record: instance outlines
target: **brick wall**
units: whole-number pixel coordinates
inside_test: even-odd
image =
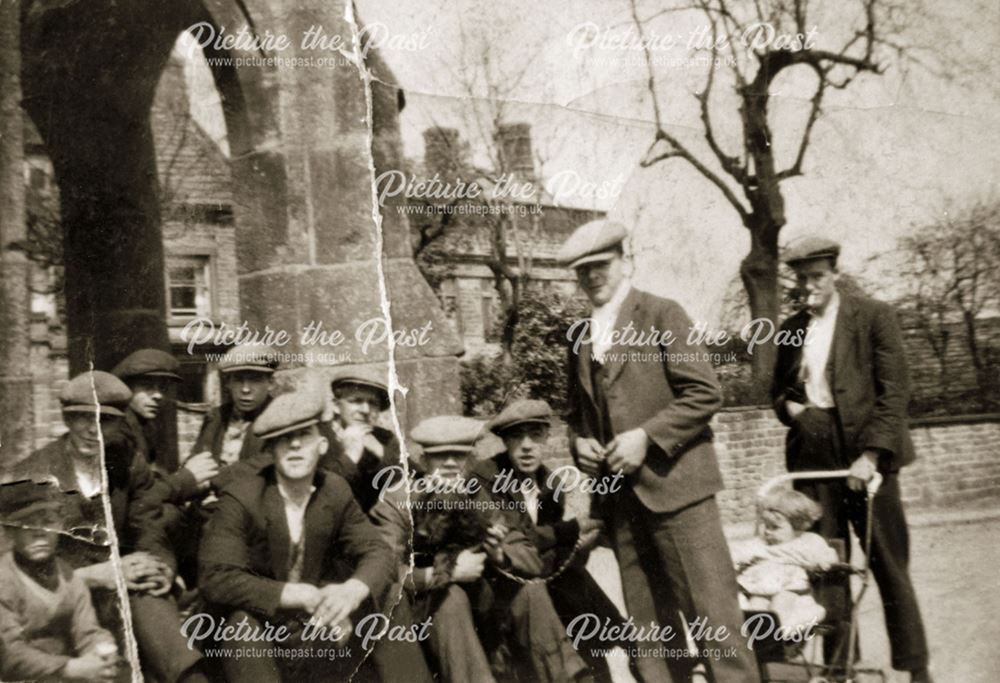
[[[903,499],[909,511],[930,511],[967,505],[1000,506],[1000,415],[964,418],[935,418],[913,423],[911,429],[918,460],[903,470],[901,481]],[[785,428],[769,409],[752,408],[722,410],[712,422],[716,449],[726,488],[717,498],[726,524],[753,520],[756,491],[766,480],[785,472],[784,459]],[[559,425],[554,429],[547,461],[553,464],[565,462],[569,456],[564,425]]]

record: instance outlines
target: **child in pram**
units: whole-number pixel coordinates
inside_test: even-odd
[[[765,610],[775,613],[784,627],[794,629],[821,622],[826,615],[826,611],[813,597],[809,576],[810,571],[823,570],[838,562],[838,554],[820,535],[807,531],[822,516],[818,504],[802,493],[792,490],[781,490],[763,498],[759,503],[760,535],[746,541],[735,543],[731,550],[738,574],[737,579],[741,589],[741,607],[746,610]]]

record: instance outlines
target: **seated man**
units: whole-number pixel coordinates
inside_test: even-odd
[[[480,462],[476,469],[496,496],[514,503],[510,507],[525,510],[531,519],[532,539],[542,556],[545,576],[557,574],[548,584],[549,594],[563,624],[568,625],[580,614],[595,614],[603,623],[606,618],[613,624],[624,624],[625,618],[585,568],[590,549],[596,544],[602,527],[602,522],[588,518],[565,519],[565,492],[561,493],[550,471],[542,462],[543,450],[548,438],[552,414],[550,406],[542,400],[518,400],[508,406],[490,422],[489,428],[504,441],[505,450],[491,460]],[[595,672],[597,680],[610,680],[610,674],[603,655],[610,643],[601,643],[598,653],[591,648],[581,648],[580,654]]]
[[[388,409],[390,404],[385,371],[366,366],[339,371],[331,382],[335,412],[331,427],[334,436],[322,466],[343,476],[350,484],[363,511],[368,512],[379,496],[375,479],[385,466],[400,465],[400,448],[394,432],[378,426],[379,415]]]
[[[537,576],[543,569],[542,561],[516,514],[499,513],[487,487],[469,483],[473,447],[482,430],[482,422],[459,416],[440,416],[420,422],[410,436],[421,448],[428,475],[419,475],[411,486],[412,496],[401,483],[387,486],[371,513],[395,549],[402,576],[414,595],[417,621],[431,616],[429,645],[445,682],[494,680],[487,651],[494,652],[502,640],[510,641],[520,657],[504,664],[529,667],[528,679],[565,681],[586,674],[586,666],[573,649],[543,585],[514,578]],[[410,549],[413,553],[414,569],[410,572]]]
[[[100,622],[115,634],[124,652],[124,639],[117,590],[117,572],[111,557],[111,530],[117,539],[124,581],[131,594],[159,595],[169,591],[174,575],[165,563],[149,553],[135,550],[143,534],[156,526],[160,509],[141,505],[140,499],[170,499],[172,487],[151,471],[145,459],[131,449],[131,443],[121,436],[125,409],[131,397],[129,388],[113,375],[98,370],[79,374],[67,384],[60,396],[67,433],[29,456],[4,473],[3,481],[55,481],[64,493],[63,518],[68,533],[60,539],[61,555],[74,569],[74,574],[91,589]],[[111,513],[111,528],[107,525],[101,493],[105,476]],[[191,664],[200,657],[185,650]],[[177,631],[165,629],[161,638],[168,638]]]
[[[315,680],[344,680],[359,664],[360,647],[343,648],[344,659],[325,652],[354,637],[351,627],[369,612],[371,603],[379,604],[396,572],[391,552],[360,509],[344,479],[319,469],[318,463],[328,446],[318,427],[323,407],[323,397],[317,392],[302,391],[277,397],[254,423],[253,432],[273,461],[254,475],[237,478],[221,492],[218,504],[205,530],[199,554],[201,589],[206,600],[226,617],[227,624],[246,623],[249,627],[217,644],[227,653],[221,662],[228,681],[279,681],[301,676]],[[380,669],[405,665],[414,680],[429,680],[418,645],[381,639],[375,646],[372,658]],[[283,627],[290,636],[279,643],[253,637],[267,628]],[[281,647],[288,656],[270,657],[247,655],[248,650],[266,650]],[[310,633],[332,633],[338,628],[343,638],[334,642],[322,637],[310,639]]]
[[[3,646],[0,661],[0,675],[5,680],[34,680],[109,681],[115,677],[118,667],[117,647],[113,636],[98,624],[90,594],[83,582],[57,554],[58,530],[62,525],[60,494],[52,485],[30,482],[21,482],[0,486],[0,522],[13,549],[0,556],[0,640]]]

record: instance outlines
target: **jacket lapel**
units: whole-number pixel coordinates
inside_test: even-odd
[[[825,374],[828,385],[832,391],[834,387],[836,368],[845,366],[855,328],[854,321],[856,309],[851,298],[841,294],[839,306],[835,323],[831,352],[828,357]]]
[[[620,333],[630,322],[634,323],[635,315],[638,309],[639,303],[637,291],[633,287],[623,301],[617,314],[612,331]],[[608,351],[606,358],[610,358],[609,362],[605,363],[605,369],[608,385],[612,384],[624,369],[625,362],[629,349],[617,342]]]
[[[302,571],[302,580],[317,581],[321,577],[323,559],[329,549],[333,533],[334,517],[334,510],[329,497],[329,492],[323,484],[322,474],[318,473],[315,484],[317,489],[313,494],[307,507],[304,519],[303,540],[305,544]]]
[[[286,579],[289,567],[290,538],[283,500],[275,482],[271,479],[265,488],[262,498],[262,510],[266,526],[266,530],[272,573],[275,579],[282,581]]]

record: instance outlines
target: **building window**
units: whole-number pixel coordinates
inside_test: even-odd
[[[167,296],[170,319],[179,320],[201,317],[213,317],[212,293],[211,260],[206,256],[172,256],[167,258]]]

